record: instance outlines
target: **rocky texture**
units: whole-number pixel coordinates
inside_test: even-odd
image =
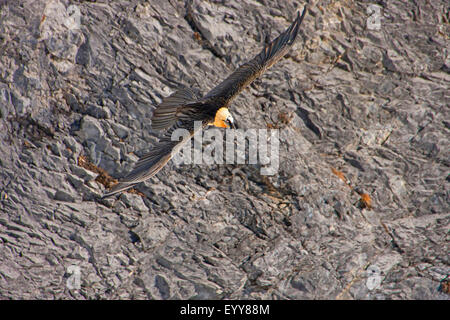
[[[151,129],[151,115],[155,105],[180,86],[196,87],[205,92],[246,60],[254,56],[266,40],[285,29],[303,4],[292,1],[94,1],[0,1],[0,283],[0,298],[125,299],[236,299],[448,299],[450,201],[449,196],[450,77],[448,4],[444,1],[379,1],[380,30],[373,30],[377,12],[368,1],[320,1],[313,3],[293,51],[236,99],[231,109],[243,128],[280,128],[280,168],[276,176],[262,177],[259,165],[168,165],[156,177],[137,187],[138,191],[102,201],[95,200],[104,190],[103,179],[96,179],[99,172],[120,178],[158,137]],[[345,184],[346,178],[352,187],[371,196],[373,209],[364,208],[359,195]],[[96,172],[78,164],[81,155],[100,171]],[[78,266],[81,288],[73,288],[76,274],[72,266]]]

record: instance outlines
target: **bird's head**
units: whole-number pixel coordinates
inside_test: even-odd
[[[227,107],[221,107],[216,113],[214,122],[212,124],[217,127],[224,128],[231,128],[235,129],[236,128],[233,117],[232,116],[230,112]]]

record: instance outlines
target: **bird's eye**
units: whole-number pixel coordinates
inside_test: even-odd
[[[232,119],[228,118],[229,119],[225,120],[225,122],[227,126],[227,128],[236,129],[236,127],[234,121]]]

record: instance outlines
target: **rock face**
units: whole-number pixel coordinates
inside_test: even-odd
[[[0,1],[0,275],[0,298],[5,299],[225,299],[448,299],[450,198],[449,178],[450,122],[449,30],[447,1],[379,1],[377,5],[347,1],[314,1],[293,50],[237,98],[231,108],[241,128],[276,128],[279,133],[279,169],[274,176],[262,176],[259,164],[175,165],[171,163],[153,178],[137,187],[137,191],[101,201],[97,200],[111,177],[120,178],[159,137],[151,128],[151,114],[161,99],[180,87],[198,88],[204,93],[261,50],[264,42],[277,36],[294,19],[299,1],[111,1]],[[80,156],[88,160],[89,166],[79,164]]]

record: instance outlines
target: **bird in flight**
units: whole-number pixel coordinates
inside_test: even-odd
[[[139,159],[130,173],[123,178],[107,192],[102,196],[104,198],[126,190],[150,178],[160,171],[175,154],[181,149],[182,145],[190,141],[197,130],[206,128],[211,125],[223,128],[235,128],[234,120],[228,108],[232,100],[248,85],[284,56],[292,46],[297,36],[299,29],[307,10],[305,5],[301,16],[298,12],[296,19],[287,29],[271,42],[265,45],[262,51],[251,60],[242,65],[223,81],[201,98],[192,89],[182,89],[163,99],[162,103],[157,106],[151,120],[152,130],[167,130],[161,139],[155,145],[150,152]],[[171,141],[172,133],[178,129],[186,129],[191,134],[178,141]],[[196,121],[201,121],[202,126],[193,126]]]

